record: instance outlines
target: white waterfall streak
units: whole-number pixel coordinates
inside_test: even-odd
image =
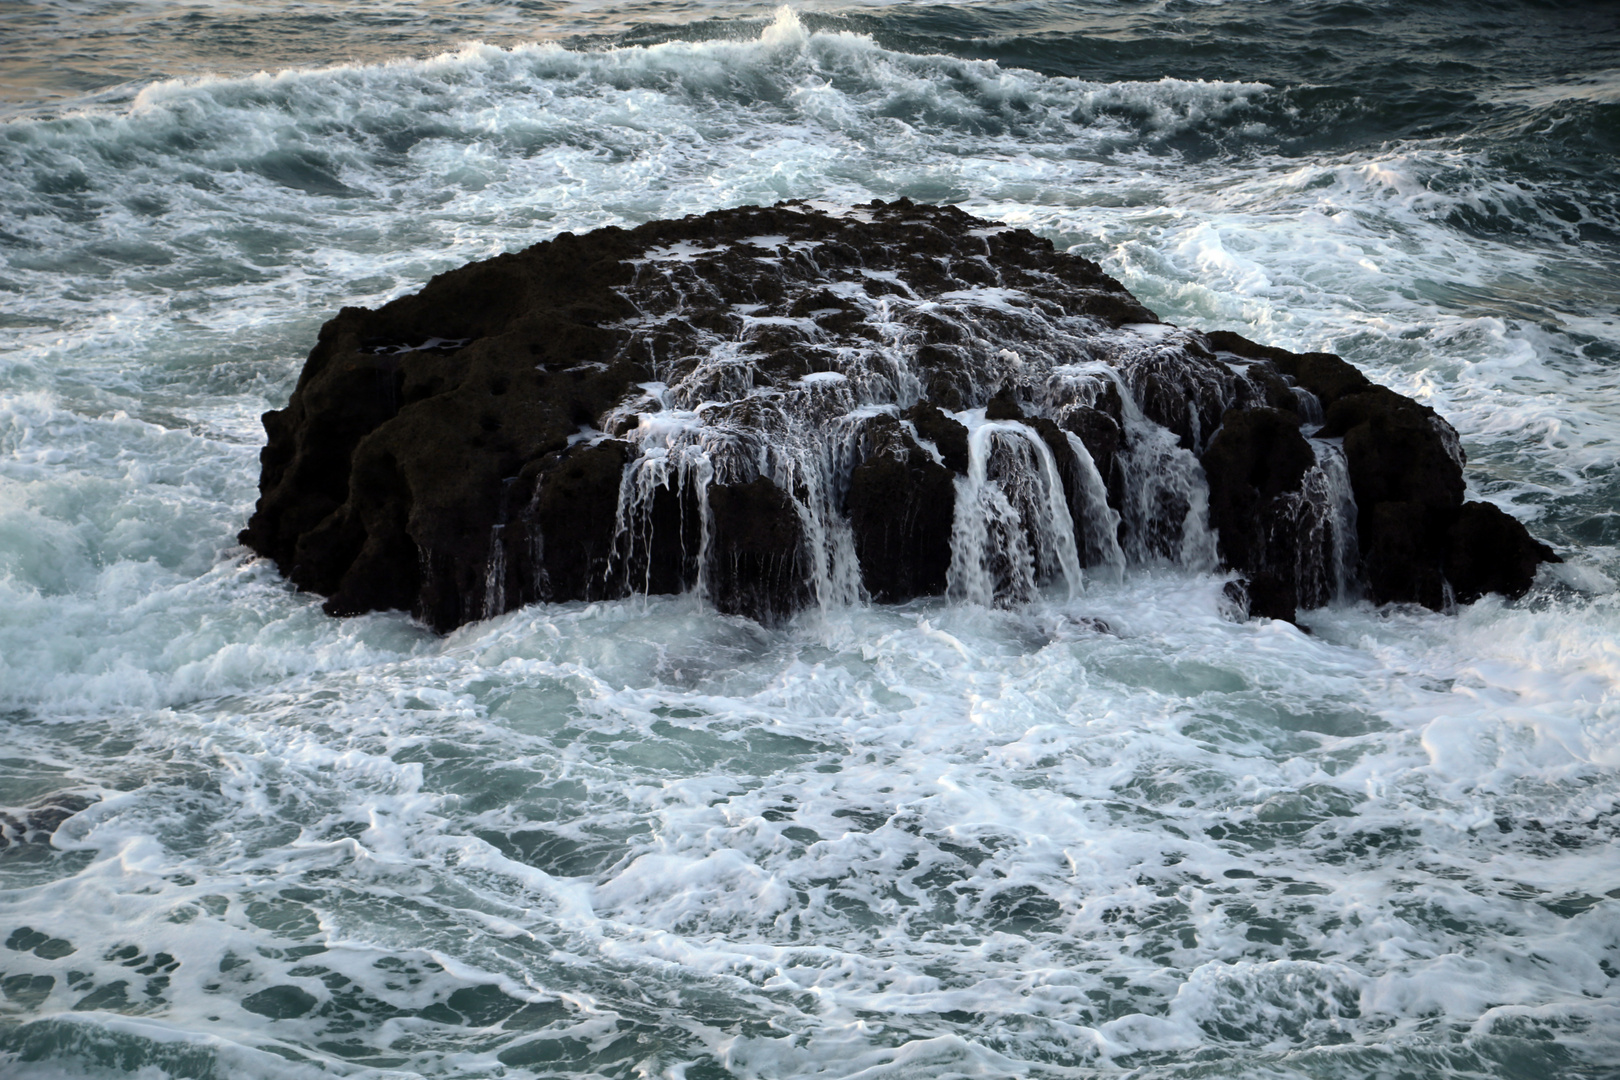
[[[1081,489],[1076,500],[1079,530],[1085,540],[1088,553],[1096,553],[1101,560],[1101,570],[1114,580],[1122,579],[1126,566],[1126,558],[1119,542],[1120,514],[1108,505],[1106,485],[1090,452],[1081,439],[1071,433],[1064,433],[1077,463]]]
[[[1061,575],[1072,598],[1083,586],[1075,529],[1054,456],[1033,430],[1020,422],[984,422],[981,411],[965,417],[970,425],[968,475],[958,479],[948,584],[951,597],[986,606],[999,602],[1026,602],[1034,598],[1040,585]]]

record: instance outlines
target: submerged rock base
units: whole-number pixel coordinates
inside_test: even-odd
[[[981,603],[1020,603],[1046,585],[1153,563],[1239,571],[1250,611],[1280,619],[1349,594],[1442,608],[1491,591],[1519,595],[1553,553],[1494,505],[1463,502],[1463,457],[1454,430],[1429,408],[1372,383],[1337,356],[1270,349],[1229,333],[1202,334],[1165,325],[1097,265],[1030,234],[946,208],[896,201],[831,213],[796,202],[559,238],[434,277],[422,291],[373,310],[346,308],[324,326],[286,409],[266,414],[260,501],[241,539],[337,614],[406,609],[440,631],[532,602],[699,590],[720,610],[772,622],[807,606],[946,594]]]

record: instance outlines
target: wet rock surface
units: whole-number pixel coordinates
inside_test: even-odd
[[[1429,408],[1370,382],[1346,361],[1166,326],[1099,267],[1025,231],[905,200],[830,212],[795,202],[558,238],[448,273],[376,311],[347,307],[324,326],[286,409],[266,414],[260,502],[241,538],[338,615],[402,608],[440,631],[530,603],[699,590],[720,610],[774,622],[806,607],[943,594],[980,603],[1019,603],[1047,586],[1154,564],[1239,571],[1251,612],[1281,618],[1345,595],[1442,607],[1490,592],[1520,595],[1552,552],[1496,507],[1463,501],[1463,459],[1454,431]]]

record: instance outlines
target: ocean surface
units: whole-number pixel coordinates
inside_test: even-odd
[[[1154,1078],[1615,1078],[1620,1061],[1620,7],[1541,0],[1111,0],[946,4],[646,2],[3,0],[0,4],[0,811],[0,1074],[20,1080],[75,1077]],[[1100,263],[1169,321],[1298,349],[1329,349],[1452,420],[1468,453],[1470,496],[1502,505],[1565,555],[1521,601],[1488,598],[1449,615],[1351,602],[1304,614],[1304,627],[1223,617],[1220,578],[1153,566],[1009,610],[937,601],[815,610],[770,631],[681,597],[529,607],[439,638],[397,613],[334,621],[234,541],[257,495],[260,412],[284,405],[320,324],[344,304],[377,305],[452,267],[571,231],[793,197],[844,204],[903,195],[1026,227]]]

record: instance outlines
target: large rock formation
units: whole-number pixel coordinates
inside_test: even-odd
[[[1097,266],[1025,231],[903,200],[830,213],[796,202],[558,238],[436,277],[420,292],[373,310],[346,308],[324,326],[286,409],[266,414],[260,503],[241,539],[338,614],[403,608],[441,631],[530,602],[700,590],[718,609],[773,621],[804,607],[945,593],[980,603],[1018,602],[1045,585],[1157,562],[1239,571],[1253,612],[1282,618],[1347,594],[1441,608],[1492,591],[1521,594],[1551,552],[1495,506],[1463,502],[1463,459],[1454,431],[1430,409],[1371,382],[1337,356],[1274,350],[1229,333],[1202,334],[1165,325]]]

